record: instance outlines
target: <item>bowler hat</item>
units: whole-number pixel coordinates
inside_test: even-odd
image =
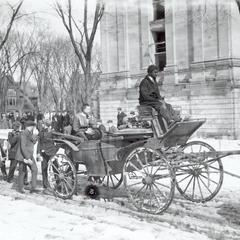
[[[27,120],[25,123],[25,127],[34,126],[36,126],[36,123],[35,122],[31,120]]]

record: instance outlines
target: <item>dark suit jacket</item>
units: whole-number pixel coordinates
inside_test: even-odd
[[[9,150],[9,158],[10,160],[14,160],[15,159],[16,151],[17,153],[18,144],[20,136],[20,132],[18,131],[12,131],[14,132],[9,132],[8,136],[8,140],[11,146]]]
[[[31,132],[26,129],[25,130],[21,132],[20,136],[20,140],[18,146],[18,148],[16,154],[15,159],[19,161],[23,161],[25,159],[30,159],[34,160],[33,154],[34,148],[34,144],[36,143],[37,139],[33,136],[32,132]]]
[[[123,112],[121,112],[117,114],[117,126],[123,125],[123,120],[125,116],[128,116]]]
[[[155,79],[153,79],[154,81],[151,80],[148,75],[141,81],[139,88],[139,103],[142,104],[152,102],[158,102],[158,101],[163,99],[160,94],[158,87],[158,85]]]
[[[54,141],[52,139],[52,133],[44,130],[41,130],[39,134],[39,143],[38,145],[40,152],[44,152],[47,155],[51,157],[51,156],[55,155],[59,148],[54,145]]]

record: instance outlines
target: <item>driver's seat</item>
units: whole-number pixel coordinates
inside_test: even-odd
[[[167,129],[167,124],[165,120],[162,116],[158,116],[158,114],[156,110],[150,106],[144,105],[139,105],[137,107],[139,114],[139,120],[146,121],[151,121],[153,130],[154,133],[157,138],[161,138],[164,133],[166,133]]]

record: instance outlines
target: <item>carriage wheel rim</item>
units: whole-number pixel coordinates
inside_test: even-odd
[[[65,155],[61,154],[57,154],[49,160],[48,165],[48,178],[49,186],[56,195],[61,198],[66,199],[71,198],[74,193],[76,189],[76,184],[77,180],[76,175],[76,171],[74,166],[70,159]]]
[[[202,203],[210,200],[217,195],[218,191],[219,192],[223,182],[223,166],[220,158],[216,160],[206,164],[202,163],[200,163],[201,168],[199,172],[199,175],[189,174],[185,177],[188,182],[189,186],[186,186],[187,189],[182,189],[181,184],[180,184],[182,180],[178,180],[178,171],[177,169],[175,173],[176,175],[176,186],[181,195],[188,200],[195,202],[202,202]],[[200,141],[192,141],[182,147],[182,151],[183,150],[190,146],[192,151],[194,145],[196,145],[200,146],[199,149],[205,148],[211,151],[215,151],[215,149],[208,144]],[[217,177],[217,180],[209,178],[214,174],[218,174],[214,176]],[[192,188],[191,194],[187,193],[186,193],[188,189]],[[214,187],[213,191],[210,187],[210,184]],[[217,167],[210,166],[216,163]],[[198,195],[197,196],[196,191],[198,191]],[[205,175],[203,174],[207,174],[207,176]],[[206,160],[205,158],[203,161]],[[205,195],[204,193],[205,190]]]
[[[141,211],[146,212],[153,214],[158,214],[162,212],[168,208],[172,201],[174,195],[175,183],[172,169],[164,157],[160,155],[160,153],[152,149],[143,147],[139,147],[131,152],[127,158],[123,169],[124,175],[124,184],[128,194],[131,200],[135,207]],[[142,170],[142,175],[141,179],[137,179],[137,182],[132,184],[128,183],[129,179],[128,178],[129,173],[127,169],[128,165],[135,153],[138,153],[142,151],[147,151],[151,153],[155,153],[157,156],[161,156],[162,160],[161,161],[161,165],[156,165],[154,171],[153,170],[153,164],[148,164],[149,168]],[[157,177],[156,179],[154,178],[161,170],[161,166],[165,166],[165,170],[169,172],[168,178],[169,176],[168,182],[169,186],[160,183],[161,178]],[[131,186],[138,187],[138,191],[133,194],[131,191]],[[166,186],[168,191],[166,195],[166,189],[162,190]],[[142,161],[142,163],[147,163],[147,161]],[[141,192],[142,196],[138,196]]]

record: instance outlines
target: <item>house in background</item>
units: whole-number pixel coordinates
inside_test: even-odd
[[[21,113],[26,112],[36,112],[38,109],[38,98],[37,89],[34,87],[30,85],[26,85],[24,92],[21,88],[20,90],[17,84],[10,83],[12,84],[9,84],[6,96],[6,102],[5,100],[6,105],[5,110],[6,108],[6,112],[10,113],[11,112],[17,112]]]
[[[190,115],[194,118],[207,118],[206,124],[197,132],[203,136],[227,136],[232,139],[240,136],[240,30],[240,15],[236,0],[214,0],[210,1],[184,0],[148,0],[122,1],[106,0],[105,14],[101,22],[101,29],[102,71],[100,91],[100,114],[104,123],[111,119],[116,122],[117,107],[121,107],[127,112],[133,111],[138,104],[138,87],[139,83],[146,73],[147,65],[155,63],[161,72],[159,76],[165,80],[160,90],[172,105],[181,107],[182,115]]]

